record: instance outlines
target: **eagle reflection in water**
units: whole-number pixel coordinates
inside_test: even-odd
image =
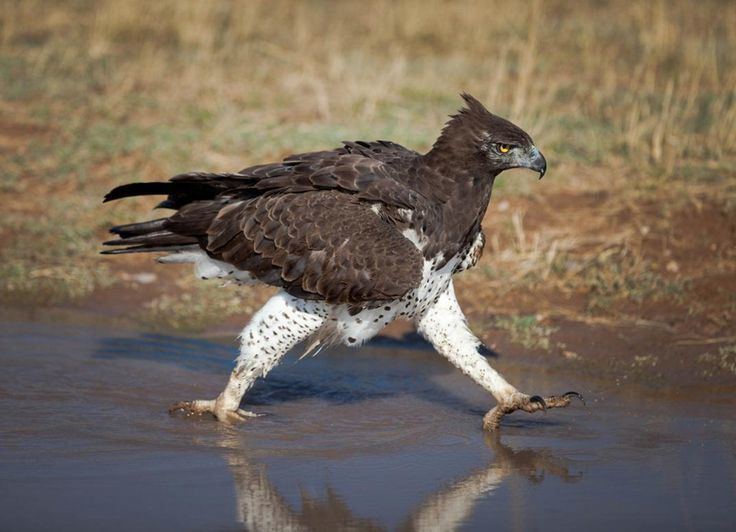
[[[220,444],[227,449],[226,458],[234,478],[237,519],[249,531],[269,530],[292,531],[351,529],[355,530],[378,531],[386,529],[375,519],[356,516],[342,497],[328,484],[323,498],[317,499],[302,490],[300,494],[301,507],[298,511],[279,492],[269,477],[265,464],[249,459],[249,454],[242,439],[237,432],[226,431]],[[549,473],[566,483],[577,482],[583,478],[582,472],[570,473],[570,461],[554,455],[550,450],[515,449],[501,442],[498,432],[484,435],[485,443],[492,453],[487,465],[475,469],[463,478],[447,484],[422,500],[420,504],[409,511],[397,530],[445,531],[456,530],[470,519],[477,504],[494,493],[504,481],[515,475],[535,484],[541,483]]]

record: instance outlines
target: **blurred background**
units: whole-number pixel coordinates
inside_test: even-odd
[[[661,2],[342,1],[66,1],[4,0],[0,14],[0,244],[0,300],[6,308],[72,307],[126,318],[141,326],[197,331],[241,323],[271,292],[266,288],[218,290],[215,284],[195,283],[189,269],[156,265],[150,256],[100,257],[97,253],[108,226],[154,216],[149,198],[101,206],[101,197],[113,186],[132,181],[156,180],[190,170],[233,171],[293,153],[337,146],[341,140],[388,138],[423,152],[432,144],[447,116],[460,106],[459,91],[469,91],[496,113],[509,118],[530,132],[549,160],[549,174],[539,183],[527,172],[509,172],[500,179],[484,225],[489,240],[480,266],[458,278],[459,294],[474,327],[492,345],[582,367],[614,367],[650,379],[675,371],[702,379],[736,379],[736,3],[727,1]]]

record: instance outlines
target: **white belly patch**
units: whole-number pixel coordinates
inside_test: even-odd
[[[258,281],[249,272],[240,270],[229,264],[209,257],[206,253],[200,250],[183,251],[164,256],[159,258],[157,262],[164,263],[193,263],[195,274],[200,280],[217,279],[234,281],[238,284],[250,284]]]
[[[317,312],[326,319],[323,334],[327,344],[340,343],[351,346],[360,345],[374,336],[384,327],[397,318],[413,320],[424,313],[435,303],[450,284],[453,272],[461,261],[461,257],[455,257],[439,270],[435,269],[439,259],[424,261],[422,281],[418,287],[409,292],[399,300],[387,302],[378,307],[363,310],[351,316],[347,305],[331,305],[324,302],[310,301],[312,311]],[[227,263],[213,259],[200,250],[174,252],[157,260],[162,263],[190,263],[194,265],[195,275],[201,279],[216,279],[233,281],[238,284],[249,284],[260,282],[248,272],[240,270]]]
[[[386,303],[381,307],[364,310],[355,315],[350,315],[345,307],[336,312],[335,326],[341,341],[347,345],[353,346],[358,345],[370,339],[384,327],[395,319],[400,318],[411,320],[422,314],[437,301],[450,284],[453,271],[459,259],[453,259],[438,270],[434,270],[437,261],[425,261],[422,281],[419,287],[409,292],[399,300]]]

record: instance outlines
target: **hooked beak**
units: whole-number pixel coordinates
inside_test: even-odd
[[[543,177],[546,172],[547,167],[546,160],[540,151],[535,147],[531,151],[529,158],[525,162],[524,166],[529,169],[539,173],[539,180]]]

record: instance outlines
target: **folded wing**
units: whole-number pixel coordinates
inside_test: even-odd
[[[348,143],[338,150],[290,156],[280,163],[253,167],[234,174],[185,173],[163,183],[135,183],[116,188],[106,196],[106,201],[137,195],[167,194],[167,199],[158,205],[178,210],[171,217],[111,228],[119,238],[104,244],[124,247],[106,252],[174,251],[200,248],[212,257],[251,274],[265,283],[281,287],[298,297],[354,304],[399,298],[420,283],[424,263],[421,253],[400,231],[389,218],[379,215],[376,208],[417,209],[423,198],[396,177],[397,173],[407,172],[416,153],[395,144],[380,141],[372,143]]]

